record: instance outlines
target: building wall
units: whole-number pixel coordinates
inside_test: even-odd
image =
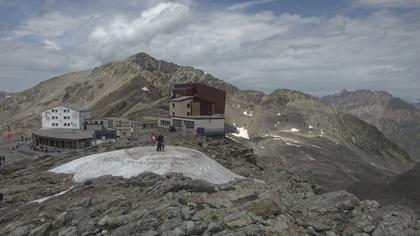
[[[188,129],[192,129],[195,131],[199,128],[204,128],[206,132],[218,131],[219,132],[224,132],[224,126],[225,120],[223,119],[188,119],[176,117],[172,118],[172,125],[177,126],[175,127],[180,128],[182,127],[181,123],[184,122],[185,125],[186,123],[186,128]]]
[[[83,121],[83,123],[86,116],[90,116],[89,112],[85,112],[80,118],[80,112],[71,109],[63,106],[58,106],[42,112],[42,128],[63,128],[78,129],[82,128],[81,123],[81,117]]]
[[[203,128],[207,131],[224,131],[224,126],[225,120],[223,119],[197,119],[195,125],[196,123],[196,129],[199,128]]]
[[[87,120],[91,118],[90,112],[88,111],[81,111],[83,112],[79,112],[79,128],[82,129],[84,128],[84,124]]]
[[[225,110],[226,92],[222,90],[215,88],[202,84],[176,84],[173,90],[173,95],[184,96],[194,96],[198,99],[204,100],[214,104],[213,113],[216,114],[224,114]]]
[[[190,99],[185,99],[187,100],[172,102],[171,100],[169,107],[169,115],[172,116],[181,116],[183,117],[190,116],[192,111],[192,103],[193,99],[192,98]],[[189,107],[188,105],[189,103]]]

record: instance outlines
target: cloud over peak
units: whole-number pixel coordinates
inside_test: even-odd
[[[5,64],[48,71],[48,73],[80,70],[127,57],[138,52],[144,51],[155,57],[180,64],[198,67],[242,88],[257,89],[269,92],[276,88],[286,87],[316,94],[322,94],[338,91],[344,88],[350,89],[363,88],[388,90],[396,94],[416,94],[420,89],[418,66],[420,59],[420,16],[409,10],[403,15],[388,9],[371,10],[367,15],[357,17],[341,14],[311,16],[266,10],[246,11],[238,11],[221,7],[208,8],[185,1],[179,2],[159,2],[151,1],[132,10],[119,11],[68,13],[54,10],[26,20],[14,30],[13,41],[1,36],[0,49],[7,53],[0,54],[0,65]],[[230,5],[237,9],[243,9],[258,3],[254,1]],[[28,55],[41,55],[43,60],[27,60]],[[362,0],[355,0],[354,4],[361,4]]]

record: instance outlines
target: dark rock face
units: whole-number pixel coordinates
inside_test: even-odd
[[[355,116],[375,126],[387,136],[391,140],[407,151],[413,159],[420,160],[420,110],[417,109],[412,105],[398,98],[394,97],[389,93],[381,91],[358,90],[352,92],[344,91],[340,93],[324,97],[323,100],[339,111],[345,112]]]
[[[213,185],[203,181],[197,182],[178,174],[162,176],[146,173],[133,178],[125,179],[114,177],[103,177],[79,184],[68,192],[41,203],[22,204],[12,208],[4,207],[0,209],[0,234],[25,235],[184,235],[353,235],[365,233],[369,235],[414,235],[419,233],[418,228],[417,216],[409,212],[396,209],[391,210],[380,207],[378,203],[373,201],[360,201],[349,193],[342,191],[316,195],[305,180],[298,183],[299,187],[285,184],[283,188],[269,189],[266,184],[247,179],[223,185]]]

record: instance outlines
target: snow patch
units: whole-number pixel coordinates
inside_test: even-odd
[[[313,126],[311,125],[308,126],[309,129],[313,129]]]
[[[302,146],[295,144],[286,142],[286,145],[298,147],[300,148]]]
[[[253,112],[252,110],[249,114],[247,111],[245,111],[242,113],[246,116],[252,117],[253,116]]]
[[[96,154],[80,158],[50,170],[55,173],[62,173],[73,174],[74,181],[79,182],[106,175],[119,176],[126,178],[133,177],[145,172],[150,172],[161,175],[173,172],[181,173],[193,179],[200,179],[205,180],[211,183],[220,184],[226,183],[238,178],[243,178],[229,170],[199,151],[187,148],[176,146],[166,146],[164,152],[156,152],[156,148],[152,146],[146,146],[120,150]]]
[[[281,113],[279,112],[278,111],[277,116],[281,116]]]
[[[143,87],[142,90],[144,91],[148,91],[150,90],[146,87]]]
[[[56,197],[64,194],[68,192],[76,186],[75,184],[74,186],[73,186],[66,190],[50,196],[39,199],[32,201],[31,202],[31,203],[35,202],[37,203],[41,203],[54,197]]]
[[[322,149],[322,148],[316,145],[310,145],[313,147],[320,149]]]
[[[305,157],[312,161],[316,161],[317,160],[312,157],[308,155],[305,156]]]
[[[295,128],[293,128],[289,131],[294,132],[298,132],[299,130]]]
[[[238,129],[239,133],[233,133],[231,134],[237,137],[241,137],[247,139],[249,139],[249,137],[247,129],[244,128],[246,127],[237,127],[237,131]]]

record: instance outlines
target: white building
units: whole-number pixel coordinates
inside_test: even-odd
[[[79,129],[84,129],[84,124],[87,119],[91,118],[89,109],[78,105],[72,104],[66,104],[61,106],[55,107],[42,112],[42,128],[60,128]]]

